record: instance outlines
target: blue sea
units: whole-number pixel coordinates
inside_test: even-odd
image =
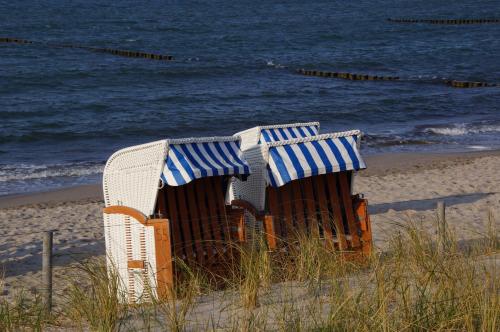
[[[111,153],[123,147],[169,137],[228,135],[257,125],[303,121],[321,121],[321,132],[360,129],[366,134],[362,149],[365,154],[404,151],[467,151],[500,148],[500,88],[457,89],[439,83],[444,79],[500,83],[500,24],[462,25],[400,24],[388,22],[386,18],[500,18],[500,1],[440,1],[436,0],[386,1],[114,1],[0,0],[0,37],[24,38],[42,43],[26,45],[0,43],[0,195],[46,190],[85,183],[99,182],[104,163]],[[63,43],[174,55],[175,61],[159,61],[121,57],[78,49],[46,47],[43,43]],[[358,81],[302,76],[295,73],[298,68],[402,77],[402,82]]]

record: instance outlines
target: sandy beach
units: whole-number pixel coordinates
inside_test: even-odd
[[[497,229],[500,209],[500,151],[485,152],[434,154],[395,154],[370,156],[366,158],[368,169],[357,176],[355,184],[355,192],[362,192],[369,201],[375,246],[384,250],[387,238],[409,223],[414,222],[431,232],[435,231],[435,208],[437,200],[445,200],[447,207],[447,221],[458,239],[466,242],[481,238],[487,233],[489,215],[495,216]],[[0,239],[0,260],[4,273],[2,298],[11,298],[21,289],[35,293],[40,286],[41,274],[41,247],[42,231],[51,229],[55,230],[54,241],[54,288],[56,301],[68,285],[66,281],[67,269],[71,264],[84,258],[103,256],[105,252],[101,211],[103,204],[100,185],[89,185],[44,193],[0,197],[0,219],[2,235]]]

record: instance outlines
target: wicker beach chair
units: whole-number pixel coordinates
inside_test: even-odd
[[[250,174],[249,165],[241,158],[240,141],[234,137],[214,137],[189,139],[170,139],[132,147],[118,151],[109,158],[103,174],[103,185],[105,201],[104,220],[108,267],[116,272],[121,282],[120,289],[126,301],[133,302],[148,301],[153,296],[164,297],[169,295],[180,270],[178,263],[192,267],[213,270],[221,270],[226,261],[232,259],[232,245],[245,241],[244,210],[240,207],[234,207],[226,202],[227,190],[232,176],[242,180]]]
[[[297,123],[257,126],[237,133],[232,136],[241,138],[241,151],[253,148],[257,145],[298,138],[314,136],[319,134],[320,126],[320,122],[307,122],[305,123]],[[249,177],[246,188],[253,188],[253,190],[246,190],[245,194],[252,196],[244,198],[249,202],[261,201],[261,189],[263,184],[262,180],[265,176],[262,169],[256,168],[253,172],[258,172],[253,176]],[[245,215],[246,227],[249,231],[249,240],[254,240],[252,237],[256,230],[261,230],[261,224],[256,220],[255,213],[250,213],[249,205],[245,203],[241,196],[234,191],[234,185],[230,185],[229,195],[239,203],[246,204],[248,210]],[[261,205],[257,204],[254,207]],[[254,197],[251,195],[257,195]]]
[[[371,229],[366,200],[357,195],[352,195],[352,180],[354,172],[366,168],[358,151],[360,132],[355,130],[346,132],[327,134],[259,144],[248,147],[243,153],[244,158],[248,161],[252,169],[252,175],[248,182],[234,181],[232,189],[235,203],[242,205],[246,204],[254,206],[259,219],[263,224],[269,248],[274,249],[292,243],[298,234],[302,233],[323,238],[332,248],[369,254],[371,250]]]

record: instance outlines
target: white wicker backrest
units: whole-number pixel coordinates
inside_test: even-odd
[[[146,144],[126,148],[118,151],[111,156],[105,166],[103,177],[103,187],[105,202],[105,206],[116,205],[122,205],[134,208],[148,216],[153,213],[155,205],[160,176],[164,166],[168,145],[168,140],[163,140]]]
[[[120,281],[120,293],[124,296],[123,300],[133,302],[147,301],[151,295],[155,297],[156,277],[156,268],[153,227],[145,227],[134,219],[124,215],[112,214],[114,215],[104,214],[105,239],[108,268],[116,272]],[[147,216],[153,213],[156,201],[160,176],[164,165],[168,147],[168,141],[164,140],[126,148],[118,151],[111,156],[106,164],[103,175],[103,189],[106,206],[123,205],[137,209]],[[129,260],[140,260],[145,262],[145,269],[128,269]],[[146,291],[151,288],[152,294]]]

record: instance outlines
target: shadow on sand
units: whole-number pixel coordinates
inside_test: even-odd
[[[473,203],[479,200],[487,197],[496,193],[471,193],[473,194],[468,194],[444,196],[430,199],[415,200],[401,201],[402,202],[385,203],[369,205],[369,210],[370,214],[379,214],[384,213],[390,210],[401,211],[409,210],[422,211],[435,209],[438,201],[444,201],[447,206],[451,206],[461,204]]]

